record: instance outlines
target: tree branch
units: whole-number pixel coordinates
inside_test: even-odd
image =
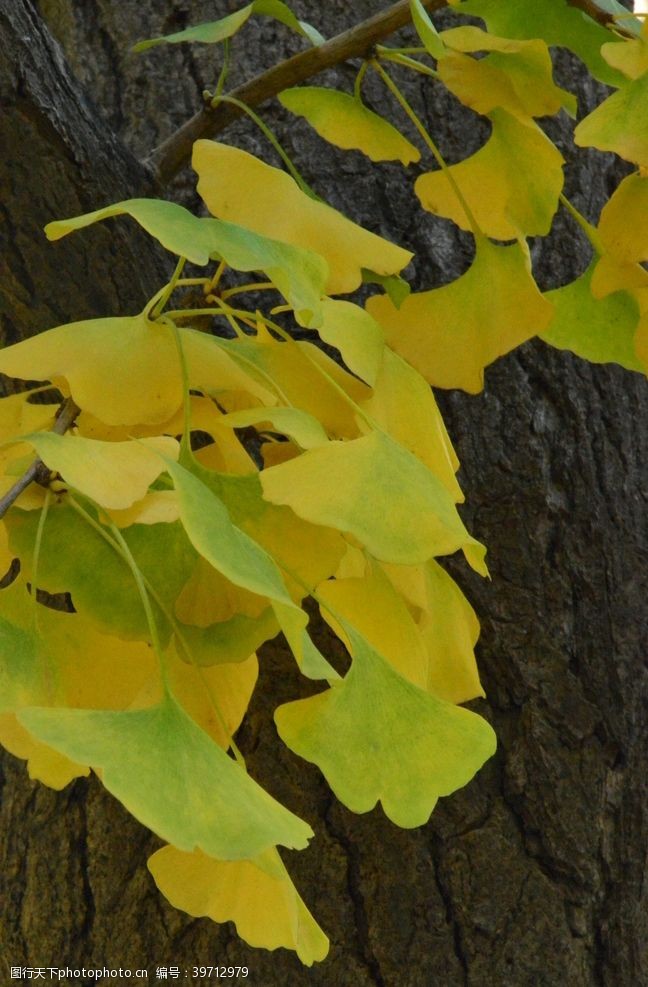
[[[0,500],[0,520],[23,491],[35,481],[41,480],[45,471],[49,476],[49,471],[41,459],[37,457],[26,471]],[[62,435],[70,428],[76,417],[80,413],[80,409],[70,396],[61,406],[60,411],[51,430],[52,432]]]
[[[400,0],[386,10],[331,39],[323,45],[300,52],[239,86],[227,94],[253,108],[274,97],[280,92],[348,59],[367,55],[376,44],[410,22],[411,17],[409,0]],[[199,139],[216,135],[241,115],[243,110],[232,104],[222,103],[214,108],[206,106],[185,123],[164,142],[151,152],[145,162],[151,169],[160,185],[166,185],[189,160],[193,143]],[[592,0],[566,0],[569,4],[577,8],[602,25],[609,25],[613,18]],[[422,0],[424,6],[431,12],[447,6],[446,0]]]

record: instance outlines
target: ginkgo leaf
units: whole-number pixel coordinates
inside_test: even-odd
[[[523,121],[505,110],[497,109],[489,113],[494,127],[486,144],[472,156],[457,164],[451,165],[448,170],[466,201],[481,231],[486,235],[498,240],[508,240],[531,235],[546,235],[549,231],[563,185],[563,156],[533,121]],[[463,229],[470,230],[470,223],[462,204],[443,169],[420,176],[415,183],[415,191],[425,209],[452,220]]]
[[[38,586],[52,594],[70,592],[76,609],[94,619],[102,630],[127,639],[149,640],[149,631],[140,596],[128,565],[103,537],[71,508],[64,502],[51,504],[42,538],[38,564]],[[155,589],[165,606],[172,611],[174,602],[195,567],[198,556],[179,522],[149,525],[134,524],[123,530],[122,534],[139,568]],[[19,558],[26,579],[33,579],[33,554],[39,520],[39,514],[13,509],[6,518],[11,548]],[[158,621],[160,637],[165,645],[171,632],[161,613]]]
[[[109,425],[159,424],[168,420],[182,404],[182,377],[178,353],[172,330],[168,325],[149,321],[143,314],[135,317],[97,319],[64,325],[0,350],[0,372],[21,379],[66,380],[75,403]],[[250,403],[275,404],[276,397],[234,362],[212,337],[189,329],[180,329],[180,336],[188,368],[190,386],[214,394],[230,391],[238,391],[251,395]]]
[[[603,208],[599,219],[598,232],[602,246],[613,255],[615,259],[624,264],[632,264],[648,260],[648,175],[633,174],[624,178]]]
[[[621,42],[609,42],[602,46],[601,54],[607,63],[631,79],[636,79],[648,71],[648,21],[644,19],[640,37],[631,39],[625,39]]]
[[[49,469],[61,476],[65,482],[106,508],[125,509],[144,496],[151,484],[165,469],[161,456],[177,459],[180,447],[176,440],[165,435],[128,442],[104,442],[68,435],[59,435],[52,432],[40,432],[25,436],[24,440],[34,447]]]
[[[445,47],[436,29],[427,12],[419,0],[410,0],[410,7],[414,26],[422,42],[430,55],[437,60],[442,58],[446,53]]]
[[[240,30],[253,14],[264,15],[274,18],[308,39],[315,46],[322,44],[325,39],[315,28],[306,22],[299,20],[282,0],[253,0],[253,2],[233,13],[213,22],[208,22],[193,26],[172,34],[138,42],[132,49],[136,52],[140,52],[163,43],[171,44],[193,42],[212,44],[222,42],[232,37]]]
[[[335,439],[357,437],[360,432],[352,404],[344,396],[345,391],[356,404],[369,396],[369,388],[345,371],[318,348],[308,342],[278,341],[261,329],[255,338],[218,341],[218,345],[235,361],[239,362],[242,370],[257,368],[261,380],[272,379],[280,402],[305,411],[320,422],[327,434]]]
[[[194,145],[192,164],[199,177],[198,191],[212,214],[260,233],[315,252],[325,258],[329,265],[328,294],[353,292],[361,283],[363,266],[385,275],[397,273],[410,262],[412,254],[357,225],[323,202],[316,201],[304,193],[288,174],[263,162],[241,149],[206,140],[198,140]]]
[[[405,166],[420,159],[420,152],[391,123],[365,106],[359,97],[333,89],[309,86],[284,90],[277,98],[290,112],[304,117],[322,138],[343,149],[358,149],[374,161],[385,161],[398,160]]]
[[[428,675],[428,655],[417,627],[404,602],[380,567],[374,563],[366,574],[359,578],[352,578],[329,580],[317,587],[317,597],[322,615],[340,637],[345,638],[344,629],[338,619],[343,618],[359,632],[370,646],[380,652],[404,678],[423,689],[427,689]]]
[[[141,41],[134,45],[132,50],[138,53],[163,43],[171,44],[188,42],[217,43],[224,41],[235,35],[253,14],[252,3],[216,21],[199,24],[172,34]]]
[[[568,47],[583,61],[596,79],[609,85],[618,85],[622,79],[621,75],[609,66],[600,53],[602,44],[614,40],[615,35],[565,0],[517,0],[513,3],[507,0],[448,0],[458,12],[483,18],[492,34],[506,38],[531,39],[542,38],[548,45]],[[627,10],[619,5],[617,11],[627,14]]]
[[[41,429],[46,430],[50,428],[53,423],[55,406],[29,403],[28,397],[35,391],[28,391],[17,394],[13,394],[6,397],[0,398],[0,441],[20,436]]]
[[[236,428],[242,428],[254,425],[261,431],[268,430],[277,432],[289,436],[304,449],[314,448],[327,443],[328,439],[326,433],[318,420],[306,412],[293,408],[278,407],[280,408],[262,409],[256,408],[230,413],[222,418],[223,424]],[[264,429],[264,424],[270,427]]]
[[[182,624],[180,630],[183,641],[187,646],[194,662],[203,667],[245,663],[248,659],[261,645],[275,637],[282,630],[272,608],[270,604],[258,617],[251,617],[244,614],[237,614],[224,621],[211,624],[204,628]]]
[[[142,500],[137,501],[129,508],[121,510],[110,510],[106,512],[118,527],[128,527],[133,524],[152,524],[173,522],[179,520],[179,509],[175,490],[149,490]]]
[[[274,559],[258,544],[232,522],[227,509],[211,489],[197,477],[178,464],[165,461],[178,495],[181,518],[189,539],[200,554],[234,584],[268,598],[289,644],[304,674],[314,678],[338,677],[336,673],[312,644],[306,632],[309,617],[290,597]]]
[[[201,556],[198,559],[196,567],[176,600],[175,613],[181,622],[204,628],[228,620],[236,614],[256,618],[267,608],[268,602],[266,598],[250,592],[231,582]]]
[[[563,107],[574,117],[576,110],[576,100],[573,95],[555,85],[553,81],[553,68],[548,48],[544,40],[518,41],[499,38],[472,26],[452,29],[441,34],[444,44],[451,50],[438,62],[439,77],[451,92],[465,104],[484,115],[501,108],[525,120],[530,117],[554,115]],[[469,58],[466,54],[485,50],[489,55],[480,59]]]
[[[325,299],[322,304],[323,320],[317,331],[322,339],[339,350],[347,366],[370,385],[374,384],[381,365],[384,351],[384,335],[381,328],[366,310],[348,301]]]
[[[27,762],[27,768],[30,779],[41,782],[53,790],[60,791],[76,778],[88,776],[91,768],[78,764],[44,744],[33,738],[12,713],[0,714],[0,744],[12,755]]]
[[[593,146],[600,150],[613,152],[625,159],[644,167],[648,166],[648,115],[645,110],[648,103],[648,71],[635,80],[625,80],[622,86],[579,123],[574,132],[574,140],[577,145],[583,147]]]
[[[636,300],[626,291],[618,291],[597,300],[592,294],[591,287],[592,275],[597,263],[597,257],[579,278],[565,286],[546,293],[555,307],[553,319],[541,336],[544,341],[557,348],[566,349],[591,362],[601,363],[614,362],[630,370],[643,372],[643,365],[635,353],[634,338],[640,314]]]
[[[440,288],[410,295],[397,310],[386,296],[374,296],[367,301],[367,308],[383,327],[388,344],[414,367],[434,386],[463,389],[475,394],[483,388],[483,371],[491,362],[547,328],[552,316],[553,306],[542,296],[531,275],[528,251],[521,244],[497,245],[478,237],[475,259],[466,273],[456,280]]]
[[[346,620],[342,624],[351,643],[353,661],[344,681],[313,697],[279,706],[274,715],[280,737],[295,753],[319,766],[337,797],[354,812],[368,812],[380,800],[386,814],[395,824],[409,828],[426,824],[439,796],[447,795],[466,784],[496,749],[495,733],[486,721],[476,714],[435,697],[403,678]]]
[[[329,947],[328,940],[315,921],[297,892],[276,850],[267,851],[262,857],[244,861],[226,861],[216,860],[198,851],[187,853],[167,845],[148,858],[148,865],[158,888],[174,906],[196,917],[208,917],[217,922],[234,921],[239,936],[252,946],[272,950],[281,947],[295,950],[301,962],[308,966],[325,958]]]
[[[156,199],[132,199],[117,203],[96,211],[69,219],[51,222],[44,228],[49,240],[57,240],[69,233],[110,217],[129,215],[168,250],[199,265],[205,265],[214,257],[222,259],[233,269],[246,272],[259,270],[264,271],[293,308],[300,322],[305,325],[317,324],[320,320],[319,304],[329,272],[324,259],[311,251],[264,236],[234,224],[211,218],[197,217],[178,204]]]
[[[264,497],[272,503],[290,506],[296,514],[314,523],[332,527],[354,536],[378,559],[406,564],[415,564],[436,555],[447,554],[465,548],[473,566],[484,573],[483,547],[469,536],[445,487],[417,458],[384,433],[374,433],[349,442],[331,442],[326,446],[306,452],[296,459],[262,472],[260,477]],[[331,484],[331,476],[344,476],[344,484]]]
[[[210,667],[198,667],[174,655],[169,664],[169,680],[174,697],[195,722],[222,748],[227,749],[247,710],[258,676],[258,661],[255,654],[251,654],[244,662],[214,664]]]
[[[125,805],[132,815],[162,838],[187,852],[197,848],[225,860],[247,859],[277,844],[303,849],[312,835],[310,827],[283,807],[249,777],[169,696],[159,705],[148,709],[125,712],[33,708],[22,710],[18,719],[36,738],[71,758],[101,771],[103,785]]]
[[[390,349],[386,347],[380,372],[374,384],[371,397],[360,404],[378,424],[398,442],[409,450],[437,475],[457,503],[465,500],[455,476],[459,463],[432,391],[418,372]]]
[[[479,623],[472,607],[456,583],[438,563],[432,560],[421,566],[407,567],[382,564],[391,582],[409,604],[428,655],[426,688],[440,698],[453,703],[461,703],[485,695],[480,680],[474,653],[474,647],[479,635]]]
[[[308,523],[287,507],[274,505],[264,499],[259,474],[241,477],[202,471],[199,477],[225,504],[234,523],[244,531],[269,553],[284,572],[286,584],[294,598],[300,599],[319,583],[335,573],[345,549],[345,543],[338,531]]]

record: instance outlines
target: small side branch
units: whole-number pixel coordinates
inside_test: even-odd
[[[34,482],[44,482],[49,475],[49,470],[40,458],[36,458],[27,470],[7,492],[0,499],[0,519],[4,516],[23,491]],[[71,398],[67,398],[63,404],[52,428],[52,432],[62,435],[71,427],[80,411],[79,408]]]

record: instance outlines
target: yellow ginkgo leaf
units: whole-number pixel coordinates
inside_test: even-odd
[[[108,510],[107,512],[116,525],[121,528],[126,528],[133,524],[143,524],[150,525],[160,523],[171,523],[179,519],[179,510],[176,493],[172,490],[149,490],[141,500],[134,502],[130,508]]]
[[[563,184],[563,156],[532,120],[525,122],[505,110],[497,109],[491,112],[493,131],[486,144],[468,159],[449,167],[449,172],[467,203],[481,231],[494,239],[508,240],[531,235],[546,235],[549,231]],[[444,170],[422,175],[415,184],[415,191],[426,210],[452,220],[463,229],[470,230],[470,221]]]
[[[212,624],[227,620],[236,614],[252,617],[258,617],[268,606],[267,599],[235,585],[203,559],[199,557],[194,571],[177,598],[175,608],[176,616],[184,623],[206,628]]]
[[[331,442],[327,445],[304,453],[296,459],[262,472],[260,477],[264,498],[274,504],[289,506],[301,517],[316,524],[337,529],[358,539],[377,559],[405,564],[416,564],[436,555],[448,554],[463,549],[478,572],[486,573],[483,547],[468,535],[448,492],[439,479],[412,454],[384,433],[373,432],[361,438],[346,442]],[[344,476],[344,483],[331,484],[331,476]]]
[[[573,116],[576,109],[575,96],[556,86],[552,79],[553,68],[548,47],[543,40],[512,40],[496,37],[476,27],[466,26],[443,32],[441,37],[445,45],[453,50],[439,60],[438,68],[439,76],[449,90],[466,105],[485,115],[502,108],[526,121],[530,117],[553,115],[565,106]],[[490,53],[484,58],[477,60],[463,53],[485,51]]]
[[[258,676],[258,661],[254,653],[247,660],[239,663],[220,663],[205,667],[191,664],[174,654],[169,659],[169,680],[174,696],[194,721],[224,749],[229,747],[231,738],[240,725],[247,710]]]
[[[317,587],[317,596],[322,615],[338,635],[348,644],[343,627],[335,617],[339,615],[353,625],[374,648],[378,649],[400,674],[421,688],[427,688],[428,676],[428,655],[419,630],[405,604],[381,568],[375,562],[363,577],[329,580]]]
[[[54,420],[55,405],[29,403],[28,399],[33,390],[0,398],[0,441],[23,435],[29,432],[50,428]]]
[[[27,761],[27,768],[30,779],[40,782],[55,790],[60,791],[76,778],[90,775],[90,768],[75,762],[32,737],[26,729],[18,721],[14,713],[2,713],[0,717],[0,744],[15,757]]]
[[[601,212],[598,228],[602,246],[621,263],[632,264],[648,260],[648,175],[633,174],[624,178]]]
[[[25,440],[33,446],[50,470],[61,475],[64,481],[105,508],[126,509],[146,495],[149,485],[166,469],[160,454],[173,459],[178,459],[179,449],[177,441],[167,435],[127,442],[101,442],[70,435],[61,436],[52,432],[42,432],[26,436]]]
[[[582,147],[592,146],[604,151],[612,151],[627,160],[644,167],[648,166],[648,114],[645,109],[648,104],[648,70],[638,78],[630,80],[601,104],[576,127],[574,134],[575,143]]]
[[[396,353],[387,347],[378,377],[374,384],[371,397],[360,404],[380,426],[402,445],[408,449],[439,477],[456,502],[462,502],[464,497],[455,476],[459,463],[432,391],[420,374],[416,371]]]
[[[220,340],[220,344],[235,361],[240,362],[243,368],[257,368],[264,379],[271,378],[281,403],[304,411],[319,421],[328,435],[334,438],[349,438],[358,436],[360,432],[352,405],[344,397],[344,391],[356,402],[366,399],[370,392],[368,387],[348,373],[317,347],[307,342],[278,341],[261,329],[254,338],[234,340]]]
[[[308,966],[325,958],[328,951],[328,940],[311,915],[297,892],[276,850],[272,849],[254,859],[235,861],[220,861],[197,850],[189,854],[171,846],[165,846],[149,858],[148,866],[159,889],[174,906],[196,917],[206,916],[217,922],[233,921],[240,937],[252,946],[273,950],[280,947],[295,950],[301,962]]]
[[[381,328],[365,310],[349,301],[325,299],[322,305],[323,320],[317,331],[322,339],[339,350],[345,363],[350,369],[369,384],[373,385],[381,365],[384,351],[384,335]]]
[[[608,64],[617,69],[631,79],[637,79],[648,71],[648,19],[644,19],[641,34],[639,38],[625,39],[620,42],[608,42],[601,47],[601,54]]]
[[[491,362],[546,328],[552,316],[553,306],[542,296],[531,275],[528,253],[520,244],[501,246],[479,237],[475,258],[469,270],[457,280],[440,288],[420,293],[412,293],[397,310],[387,296],[374,296],[366,303],[370,312],[384,328],[389,345],[421,373],[433,385],[446,388],[460,388],[475,394],[483,388],[483,370]]]
[[[279,101],[291,112],[304,117],[322,138],[343,149],[358,149],[374,161],[385,161],[398,160],[405,166],[420,159],[420,151],[389,122],[381,116],[367,108],[358,97],[334,89],[308,86],[285,90],[279,94]]]
[[[328,294],[347,293],[359,288],[362,280],[362,268],[368,268],[382,275],[396,274],[410,262],[412,254],[357,225],[323,202],[316,201],[304,193],[288,174],[263,162],[241,149],[206,140],[199,140],[194,144],[193,166],[199,177],[198,191],[212,214],[278,240],[309,249],[323,256],[329,264],[329,278],[327,288]]]
[[[160,424],[170,418],[182,404],[182,375],[174,334],[168,325],[150,321],[143,314],[133,317],[99,319],[63,325],[0,351],[0,372],[16,378],[66,381],[75,402],[107,425]],[[274,404],[276,400],[268,390],[233,363],[212,337],[184,328],[180,333],[188,369],[190,385],[214,395],[221,392],[240,391],[250,395],[250,403]]]
[[[437,562],[431,560],[422,566],[408,567],[383,564],[384,569],[393,585],[410,604],[413,609],[417,627],[428,656],[426,689],[439,697],[453,703],[462,703],[484,695],[479,676],[474,651],[480,628],[475,612],[459,587]]]

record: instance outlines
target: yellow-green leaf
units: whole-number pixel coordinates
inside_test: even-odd
[[[291,437],[300,446],[304,449],[310,449],[325,444],[328,440],[326,433],[318,420],[308,413],[295,408],[277,407],[279,408],[262,409],[258,408],[232,412],[222,417],[221,422],[234,428],[242,428],[254,426],[261,431],[274,431]]]
[[[350,302],[340,300],[326,299],[322,303],[323,319],[317,331],[322,339],[339,350],[347,366],[370,385],[374,384],[381,365],[385,347],[383,331],[367,311]]]
[[[337,797],[354,812],[368,812],[380,800],[387,817],[404,828],[425,825],[439,796],[447,795],[466,784],[496,749],[495,733],[486,721],[476,714],[439,699],[403,678],[347,621],[342,622],[352,648],[353,664],[342,682],[313,697],[282,705],[274,715],[280,736],[291,749],[320,768]]]
[[[398,160],[405,166],[420,159],[420,151],[390,123],[364,105],[360,98],[334,89],[308,86],[284,90],[278,97],[283,106],[293,113],[304,117],[322,138],[343,149],[358,149],[374,161],[385,161]]]
[[[520,41],[498,38],[472,26],[452,29],[441,34],[444,44],[451,50],[438,63],[439,76],[446,86],[465,104],[482,114],[489,114],[496,109],[503,109],[525,120],[532,117],[556,114],[564,106],[573,117],[576,111],[576,99],[572,94],[556,86],[553,80],[553,68],[548,48],[544,40]],[[487,56],[477,60],[465,55],[479,51],[490,52]]]
[[[367,308],[383,327],[388,344],[422,374],[434,386],[457,388],[476,394],[483,386],[483,370],[491,362],[546,328],[552,317],[552,306],[540,293],[531,275],[528,251],[519,244],[501,246],[479,237],[474,261],[466,273],[450,284],[426,292],[412,293],[397,310],[386,296],[373,296],[367,303]]]
[[[422,562],[434,555],[448,554],[464,548],[471,554],[471,563],[484,572],[483,547],[469,536],[445,487],[417,458],[384,433],[374,432],[354,441],[336,442],[304,453],[295,459],[263,471],[260,478],[265,498],[272,503],[290,506],[299,516],[314,523],[332,527],[354,536],[378,559],[406,564]],[[344,483],[331,483],[331,477],[344,477]]]
[[[599,235],[603,247],[613,255],[616,260],[624,264],[632,264],[648,260],[648,174],[632,174],[623,179],[602,210],[598,226]],[[645,109],[648,111],[648,100]]]
[[[72,759],[101,771],[102,783],[139,821],[178,848],[189,851],[199,848],[224,860],[247,859],[277,844],[303,849],[312,835],[310,827],[278,803],[248,776],[170,697],[155,707],[129,712],[33,708],[21,711],[18,719],[35,737]]]
[[[421,460],[442,482],[456,502],[462,502],[464,497],[455,476],[459,463],[432,391],[421,375],[390,348],[386,348],[381,368],[369,399],[360,403],[362,407],[380,427]]]
[[[198,218],[178,204],[156,199],[130,199],[75,218],[51,222],[44,228],[49,240],[57,240],[69,233],[110,217],[128,214],[168,250],[199,265],[205,265],[214,257],[222,259],[232,268],[242,271],[264,271],[294,309],[297,318],[304,325],[318,324],[321,318],[319,304],[328,274],[326,263],[321,257],[311,251],[266,237],[237,225],[210,218]]]
[[[239,10],[225,17],[213,22],[202,23],[172,34],[138,42],[132,49],[136,52],[143,51],[163,43],[172,44],[188,42],[213,43],[218,43],[226,40],[233,36],[247,22],[253,11],[253,4],[249,4]]]
[[[507,240],[530,235],[546,235],[549,231],[563,185],[563,157],[533,121],[525,122],[504,110],[498,109],[489,114],[493,124],[492,134],[484,146],[468,159],[449,167],[449,171],[472,212],[481,231],[494,239]],[[470,223],[450,181],[442,170],[422,175],[415,184],[415,191],[425,209],[452,220],[463,229],[470,230]]]
[[[410,0],[410,7],[413,23],[420,38],[428,52],[434,59],[441,59],[446,53],[445,47],[436,29],[427,12],[419,0]]]
[[[216,860],[198,851],[188,853],[166,845],[149,858],[148,865],[158,888],[173,905],[195,917],[208,917],[217,922],[234,921],[239,936],[251,946],[271,950],[281,947],[295,950],[301,962],[308,966],[324,959],[328,951],[328,940],[315,921],[297,892],[276,850],[267,851],[262,857],[243,861],[226,861]]]
[[[613,152],[625,159],[644,167],[648,167],[648,113],[646,109],[648,105],[648,71],[635,80],[626,80],[620,89],[611,95],[578,125],[574,134],[575,143],[582,147],[593,146],[600,150]]]
[[[263,162],[241,149],[206,140],[199,140],[194,144],[193,166],[199,177],[198,190],[211,213],[218,217],[241,225],[256,232],[319,253],[329,264],[328,294],[353,292],[361,283],[363,266],[385,275],[397,273],[410,262],[412,254],[353,223],[331,207],[306,195],[289,175]]]
[[[597,262],[595,258],[583,275],[570,284],[547,293],[555,308],[554,316],[548,327],[540,336],[544,341],[557,348],[570,350],[579,356],[592,362],[600,363],[615,362],[628,369],[643,372],[644,368],[635,351],[634,338],[640,315],[636,300],[626,291],[614,292],[601,299],[596,299],[592,294],[591,287],[592,275]]]

